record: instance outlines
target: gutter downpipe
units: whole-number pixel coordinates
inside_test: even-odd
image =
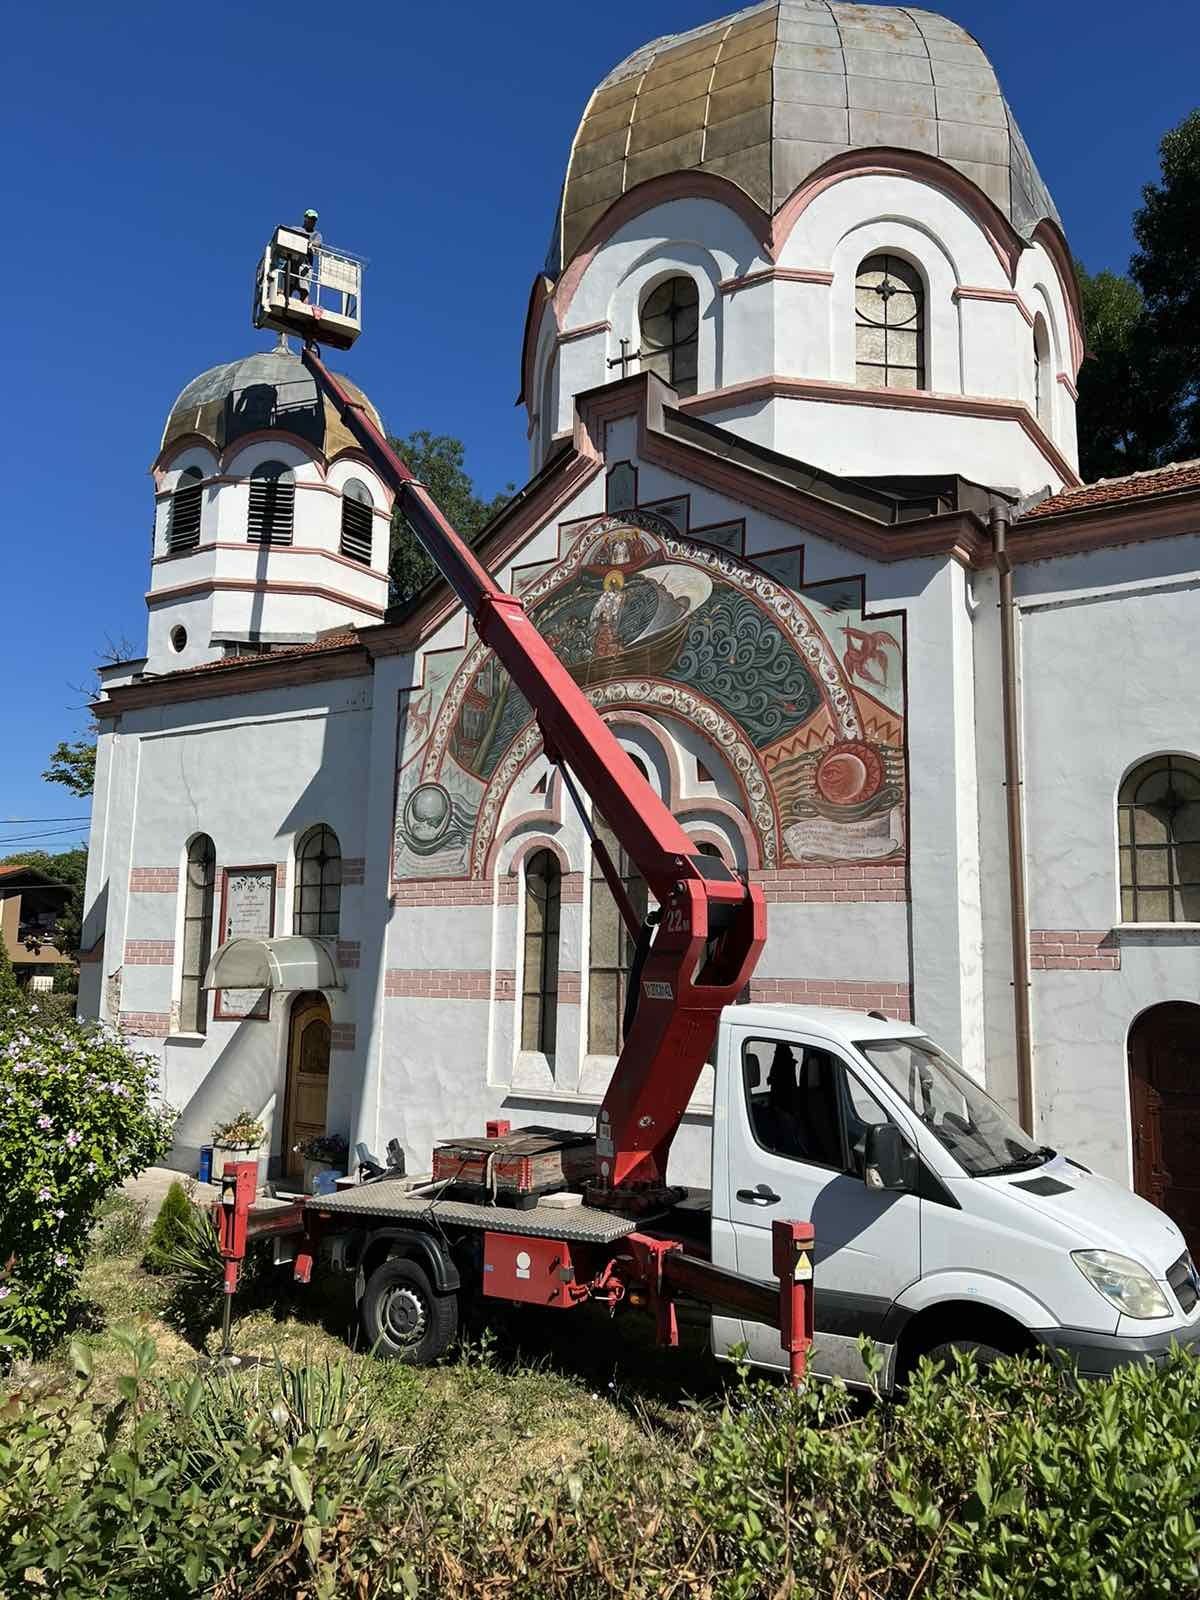
[[[1034,1093],[1030,1009],[1027,896],[1026,891],[1020,722],[1016,659],[1016,619],[1011,562],[1006,544],[1011,515],[1008,503],[994,501],[990,510],[989,520],[999,584],[1004,757],[1009,865],[1013,1004],[1016,1049],[1018,1120],[1027,1134],[1034,1135]]]

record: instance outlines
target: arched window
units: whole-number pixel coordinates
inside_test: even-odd
[[[334,937],[339,933],[342,862],[339,840],[333,830],[324,825],[317,825],[309,830],[300,840],[296,850],[296,873],[294,893],[293,934]]]
[[[201,1034],[206,1033],[207,1013],[207,995],[202,984],[211,953],[215,868],[215,852],[212,840],[206,835],[197,835],[188,845],[185,871],[180,1010],[180,1031]]]
[[[248,541],[263,544],[291,544],[293,535],[295,486],[293,473],[285,464],[277,461],[267,461],[252,468],[249,494]]]
[[[911,264],[893,255],[880,254],[866,258],[860,265],[856,280],[856,382],[865,386],[879,388],[925,389],[926,385],[925,339],[925,290],[919,273]]]
[[[202,471],[193,465],[183,470],[171,498],[167,536],[167,549],[171,552],[193,549],[199,544],[203,490],[202,485]]]
[[[550,850],[540,850],[529,859],[525,871],[525,914],[521,1049],[554,1055],[557,1008],[561,891],[561,870],[555,855]]]
[[[539,406],[539,423],[542,445],[543,459],[548,456],[552,448],[557,425],[556,387],[555,382],[555,362],[553,352],[547,356],[541,384]]]
[[[690,276],[673,276],[661,283],[646,296],[641,307],[640,363],[642,370],[655,372],[681,396],[692,396],[697,392],[699,303],[697,283]]]
[[[617,905],[594,852],[591,871],[591,897],[589,939],[589,986],[588,1049],[591,1053],[617,1055],[622,1042],[622,1021],[635,943],[617,909]],[[648,890],[645,882],[602,818],[593,818],[597,835],[607,848],[638,919],[644,920],[648,907]]]
[[[1034,413],[1044,430],[1050,429],[1052,395],[1050,365],[1050,342],[1045,320],[1039,313],[1035,318],[1033,336]]]
[[[340,542],[341,554],[367,564],[371,563],[373,536],[373,499],[367,486],[358,479],[350,479],[342,490]]]
[[[1121,785],[1118,798],[1118,823],[1122,920],[1126,922],[1200,922],[1200,763],[1184,756],[1168,755],[1151,758],[1134,768]]]

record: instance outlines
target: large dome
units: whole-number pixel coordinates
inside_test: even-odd
[[[200,436],[220,452],[243,435],[274,429],[300,438],[317,448],[327,460],[356,443],[327,400],[321,404],[315,382],[297,355],[278,347],[216,366],[193,379],[180,394],[168,415],[159,455],[185,436]],[[353,396],[365,403],[377,425],[383,427],[378,412],[352,381],[343,376],[341,380]]]
[[[555,278],[594,224],[620,195],[649,178],[692,170],[729,178],[766,212],[772,212],[823,163],[850,150],[891,147],[937,156],[975,182],[1025,237],[1045,218],[1060,221],[983,50],[962,27],[931,12],[885,5],[840,3],[836,0],[769,0],[693,30],[653,41],[621,62],[595,90],[576,134],[548,268]]]

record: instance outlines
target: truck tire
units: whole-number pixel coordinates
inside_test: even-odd
[[[954,1352],[974,1356],[978,1371],[982,1374],[998,1360],[1011,1352],[985,1341],[968,1338],[956,1338],[942,1341],[921,1353],[935,1363],[941,1362],[944,1376],[954,1371]]]
[[[361,1303],[361,1318],[370,1349],[380,1357],[422,1365],[433,1363],[446,1351],[456,1335],[458,1323],[457,1294],[439,1295],[434,1290],[427,1273],[417,1261],[401,1256],[392,1256],[379,1265],[367,1281]]]

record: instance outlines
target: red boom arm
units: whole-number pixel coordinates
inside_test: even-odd
[[[734,1001],[753,971],[765,939],[765,908],[761,890],[734,877],[719,860],[700,854],[528,618],[522,600],[500,589],[391,446],[366,409],[326,367],[310,345],[303,351],[304,364],[399,499],[404,513],[428,554],[471,615],[479,638],[493,651],[535,711],[548,759],[567,764],[638,868],[661,909],[657,931],[643,967],[636,1011],[596,1124],[599,1189],[657,1189],[665,1184],[669,1149],[714,1037],[722,1007]]]

